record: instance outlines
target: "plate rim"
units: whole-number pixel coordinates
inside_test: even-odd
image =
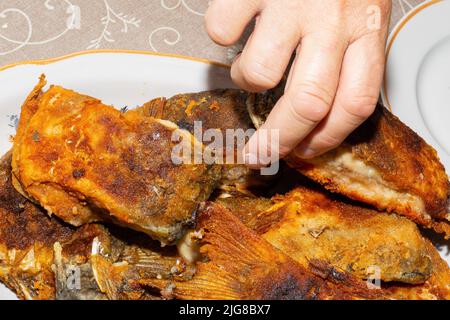
[[[425,9],[431,6],[444,2],[444,0],[428,0],[423,3],[415,7],[396,23],[392,30],[389,34],[387,41],[385,53],[385,63],[387,64],[392,47],[398,35],[401,31],[414,17]],[[383,81],[381,89],[381,98],[384,105],[392,112],[392,107],[389,101],[387,86],[387,73],[385,70],[383,77]]]
[[[208,59],[173,53],[159,52],[143,50],[125,49],[96,49],[94,50],[86,50],[78,51],[63,55],[54,57],[32,60],[27,60],[11,63],[0,67],[0,72],[16,67],[20,66],[29,65],[46,65],[70,59],[76,57],[87,55],[101,54],[106,53],[117,54],[144,55],[177,59],[201,63],[218,67],[226,69],[230,69],[232,67],[228,64]]]
[[[413,19],[421,13],[426,16],[427,12],[422,12],[430,7],[434,9],[440,5],[449,5],[450,1],[438,0],[428,0],[414,8],[401,19],[395,26],[390,33],[387,42],[385,53],[386,70],[383,76],[383,82],[381,90],[381,102],[394,114],[402,114],[395,111],[405,109],[400,106],[392,105],[390,99],[396,95],[389,91],[387,79],[388,75],[387,67],[395,44],[398,37],[405,28],[405,27],[410,26],[419,18],[415,20]],[[420,131],[422,137],[428,137],[426,141],[438,152],[439,157],[446,170],[447,174],[450,170],[450,156],[446,150],[436,138],[431,130],[426,124],[424,119],[420,119],[420,126],[423,127]]]

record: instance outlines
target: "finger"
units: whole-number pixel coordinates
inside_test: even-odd
[[[240,0],[214,0],[208,9],[205,17],[206,29],[212,40],[221,45],[227,46],[236,42],[240,37],[251,20],[259,12],[261,0],[248,0],[244,1]]]
[[[264,150],[259,152],[270,154],[277,153],[282,157],[288,154],[302,139],[306,137],[319,122],[327,115],[333,102],[338,83],[341,66],[345,48],[345,43],[340,42],[340,38],[332,35],[306,36],[302,40],[301,48],[288,86],[283,97],[279,100],[262,127],[267,130],[279,130],[279,150]],[[256,148],[253,144],[257,144],[259,131],[249,140],[247,151]],[[259,149],[272,147],[259,145]]]
[[[352,44],[347,50],[344,59],[339,85],[334,104],[327,118],[297,147],[295,152],[297,156],[304,158],[310,158],[321,154],[336,147],[344,141],[347,136],[372,114],[378,100],[383,74],[385,60],[384,57],[384,40],[367,37]]]
[[[298,26],[298,18],[293,16],[291,12],[283,12],[287,9],[274,7],[266,10],[263,10],[255,27],[253,34],[248,40],[246,45],[240,57],[233,63],[231,71],[231,76],[236,84],[242,88],[252,92],[261,91],[275,87],[280,82],[289,63],[291,57],[300,40],[300,30]]]

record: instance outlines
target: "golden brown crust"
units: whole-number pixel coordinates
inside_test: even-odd
[[[367,122],[353,133],[347,141],[352,147],[352,151],[355,156],[377,169],[385,181],[389,182],[396,190],[413,193],[424,201],[426,213],[435,218],[445,219],[447,200],[449,195],[449,186],[448,177],[443,166],[440,162],[435,150],[413,131],[385,108],[380,106]]]
[[[268,210],[274,205],[274,202],[270,199],[252,196],[246,194],[236,193],[228,193],[227,197],[215,199],[214,202],[219,204],[226,208],[236,216],[240,221],[246,225],[251,221],[259,214]]]
[[[172,150],[179,142],[171,140],[173,133],[179,129],[174,124],[149,117],[144,117],[137,112],[122,113],[112,107],[101,104],[99,100],[54,86],[44,93],[32,95],[31,99],[24,104],[22,112],[25,120],[21,119],[14,145],[13,173],[20,184],[19,188],[45,208],[71,224],[78,225],[105,219],[142,231],[163,242],[169,243],[177,239],[185,226],[190,223],[199,202],[206,200],[220,176],[219,166],[203,164],[175,164],[172,160]],[[199,143],[185,131],[180,131],[183,143],[190,147]],[[30,118],[31,108],[34,113]]]
[[[380,271],[380,279],[384,281],[396,281],[410,283],[424,283],[431,274],[432,267],[425,241],[414,223],[404,218],[391,214],[383,214],[376,211],[334,199],[324,192],[304,187],[298,187],[286,195],[274,198],[275,206],[253,217],[247,224],[265,239],[295,260],[306,266],[309,260],[317,260],[326,261],[335,268],[349,272],[362,279],[371,278],[374,267]]]
[[[195,120],[201,122],[204,130],[211,129],[218,129],[224,131],[227,129],[234,129],[241,128],[243,131],[254,127],[245,107],[247,96],[243,91],[230,89],[218,89],[204,92],[185,94],[179,94],[169,99],[161,98],[152,100],[136,110],[148,116],[169,120],[175,123],[181,128],[185,129],[193,133],[194,124]]]
[[[227,198],[220,201],[229,209],[235,209],[235,203],[241,203],[241,207],[248,209],[237,213],[233,212],[240,219],[244,218],[245,223],[270,243],[295,260],[306,268],[311,268],[310,261],[325,261],[338,270],[345,270],[361,278],[380,279],[382,291],[387,299],[450,299],[450,270],[448,265],[441,257],[429,240],[423,238],[416,226],[405,218],[391,214],[381,213],[336,199],[325,192],[308,187],[298,187],[284,196],[276,196],[273,200],[274,204],[268,206],[267,199],[252,198],[250,202],[246,196],[236,195],[236,199]],[[251,206],[258,208],[255,204],[259,199],[262,210],[251,210]]]
[[[364,202],[374,206],[381,210],[393,211],[405,216],[420,224],[450,235],[450,226],[447,209],[450,188],[447,174],[437,155],[436,151],[412,130],[380,104],[373,115],[347,138],[345,142],[338,148],[316,158],[307,160],[301,159],[292,154],[286,159],[289,164],[313,180],[323,185],[328,189],[356,200]],[[273,107],[283,88],[283,83],[275,89],[263,94],[249,95],[247,102],[247,108],[256,127],[261,127]],[[373,181],[370,177],[362,176],[353,168],[335,167],[334,161],[346,151],[351,152],[353,158],[362,161],[369,169],[373,169],[380,176],[379,181]],[[377,183],[389,193],[395,193],[385,197],[381,192],[372,192],[374,182]],[[350,185],[355,178],[367,182],[356,181],[357,187]]]

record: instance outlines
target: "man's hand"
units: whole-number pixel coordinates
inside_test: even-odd
[[[293,151],[302,158],[311,158],[336,147],[373,112],[378,98],[384,70],[384,52],[391,7],[391,1],[387,0],[214,0],[206,15],[207,31],[213,40],[222,45],[230,45],[237,41],[252,18],[257,17],[256,26],[243,51],[234,61],[231,71],[232,78],[241,87],[250,91],[261,91],[275,87],[281,81],[294,50],[296,56],[289,73],[284,95],[275,106],[264,125],[263,129],[279,129],[280,146],[278,150],[264,142],[258,145],[258,141],[267,141],[262,135],[260,130],[251,138],[245,149],[247,162],[254,160],[257,156],[253,150],[259,150],[259,154],[278,154],[282,157]]]

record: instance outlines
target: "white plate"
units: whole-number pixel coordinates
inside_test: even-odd
[[[0,69],[0,154],[4,153],[12,147],[8,137],[15,134],[15,122],[20,111],[21,104],[36,83],[40,74],[45,73],[50,84],[54,83],[84,93],[100,98],[106,103],[113,105],[120,109],[125,106],[134,107],[140,105],[158,96],[169,96],[183,92],[193,92],[218,88],[233,87],[228,69],[220,65],[200,60],[173,56],[158,55],[141,52],[119,51],[113,52],[100,51],[73,55],[69,57],[60,58],[49,61],[21,64],[11,67]],[[15,295],[0,284],[0,299],[16,299]]]
[[[385,104],[391,108],[392,112],[413,129],[435,148],[446,168],[447,174],[450,174],[450,17],[450,1],[434,1],[426,2],[413,10],[399,22],[392,32],[388,41],[386,74],[382,97]]]

